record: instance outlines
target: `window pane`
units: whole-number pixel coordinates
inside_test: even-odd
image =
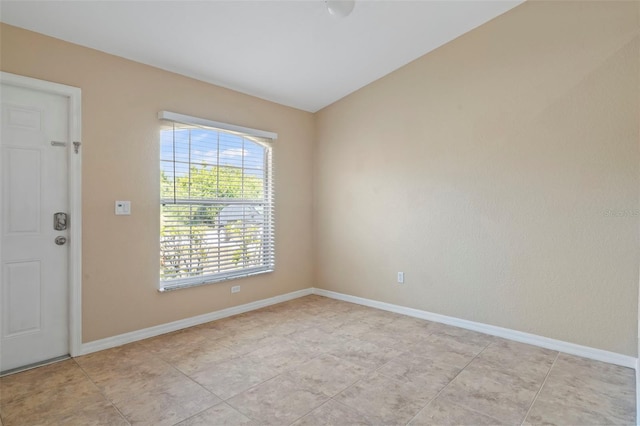
[[[212,129],[191,126],[161,132],[161,231],[161,280],[166,284],[194,279],[220,276],[238,273],[273,269],[272,200],[267,198],[271,182],[267,179],[270,166],[269,147],[243,136]]]

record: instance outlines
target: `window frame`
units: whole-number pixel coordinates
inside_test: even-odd
[[[263,248],[261,254],[264,258],[259,266],[250,266],[235,270],[229,270],[190,277],[172,279],[168,280],[159,279],[159,291],[163,292],[211,284],[273,272],[275,268],[274,190],[273,171],[273,143],[277,138],[277,134],[272,132],[239,126],[161,110],[158,114],[158,119],[174,124],[198,127],[242,137],[265,147],[264,186],[263,198],[258,203],[263,204],[262,233],[263,237],[261,241]],[[159,215],[162,221],[162,209],[165,204],[180,205],[217,205],[219,198],[195,200],[185,200],[174,197],[172,201],[162,197],[161,192],[159,202],[160,211]],[[228,205],[251,205],[247,198],[238,198],[236,202],[231,201]],[[163,251],[161,245],[158,260],[162,259]],[[161,154],[159,162],[162,167],[163,160]],[[158,189],[162,190],[162,181]],[[159,265],[159,274],[163,265]],[[220,163],[215,166],[220,168]],[[214,258],[219,258],[220,253]]]

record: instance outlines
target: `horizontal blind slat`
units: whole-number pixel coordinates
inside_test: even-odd
[[[161,138],[161,285],[165,288],[173,288],[201,281],[213,281],[273,270],[275,246],[274,235],[274,196],[271,164],[272,154],[269,144],[259,143],[246,136],[198,126],[184,128],[174,125],[172,131],[164,131]]]

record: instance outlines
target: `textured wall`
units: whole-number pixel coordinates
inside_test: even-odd
[[[87,342],[305,288],[312,286],[311,194],[313,127],[313,114],[282,106],[123,59],[6,25],[1,25],[1,70],[82,88],[83,155],[83,341]],[[157,292],[159,275],[159,121],[156,114],[160,110],[168,110],[209,119],[277,132],[279,137],[274,146],[276,201],[276,272],[250,278],[161,294]],[[132,216],[114,216],[114,200],[132,200]],[[241,293],[230,295],[230,285],[242,285]]]
[[[83,338],[86,342],[304,288],[315,284],[319,287],[510,328],[635,356],[636,352],[639,242],[638,49],[639,8],[632,2],[534,2],[530,1],[319,112],[316,116],[16,28],[0,25],[1,70],[79,87],[83,89],[83,207],[84,217]],[[228,282],[158,295],[158,130],[157,111],[164,109],[277,132],[281,135],[276,144],[277,272],[240,281],[242,292],[231,297]],[[113,216],[113,200],[132,199],[132,217]],[[406,284],[395,284],[395,273],[405,271]],[[312,211],[312,176],[315,184]]]
[[[639,29],[638,6],[633,2],[528,2],[317,113],[314,186],[315,262],[317,287],[531,333],[634,356],[636,351],[639,257],[639,114],[638,97]],[[396,284],[396,271],[405,271],[405,285]]]

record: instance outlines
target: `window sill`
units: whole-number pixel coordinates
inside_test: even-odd
[[[184,289],[219,283],[239,279],[246,278],[267,273],[271,273],[275,270],[272,268],[269,269],[259,270],[252,272],[246,272],[241,274],[228,276],[214,277],[203,280],[191,280],[174,284],[161,283],[158,292],[163,293]]]

